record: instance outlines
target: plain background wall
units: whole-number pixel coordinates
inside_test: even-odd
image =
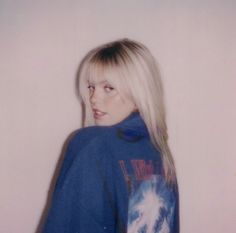
[[[182,1],[134,0],[121,0],[117,1],[105,0],[94,1],[76,0],[33,1],[27,0],[0,0],[0,165],[0,233],[30,233],[35,231],[44,207],[51,179],[64,142],[70,133],[81,126],[81,108],[75,92],[75,76],[79,62],[88,50],[100,44],[117,38],[128,37],[142,42],[147,45],[159,62],[164,83],[169,133],[169,142],[176,161],[179,183],[181,212],[181,233],[209,233],[236,232],[235,220],[236,216],[236,139],[235,135],[236,127],[236,73],[235,69],[236,53],[236,2],[227,0]]]

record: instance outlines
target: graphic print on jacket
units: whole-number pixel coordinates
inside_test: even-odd
[[[128,174],[128,162],[120,159],[119,164],[121,169],[128,188],[129,194],[128,214],[127,233],[170,233],[173,228],[175,200],[175,196],[172,190],[166,184],[162,175],[155,173],[155,167],[152,160],[144,161],[146,160],[131,160],[130,162],[133,172]]]

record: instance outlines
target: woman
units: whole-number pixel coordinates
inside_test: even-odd
[[[146,233],[163,232],[179,233],[179,211],[178,190],[174,162],[167,141],[168,137],[165,119],[165,112],[161,79],[154,59],[150,52],[143,44],[126,39],[122,39],[100,46],[89,52],[83,61],[80,67],[78,83],[80,95],[85,107],[85,116],[84,127],[78,131],[69,143],[61,171],[56,184],[51,206],[45,223],[43,233],[98,233],[103,232],[118,233]]]

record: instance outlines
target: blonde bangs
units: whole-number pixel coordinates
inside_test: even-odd
[[[130,96],[130,91],[127,84],[127,76],[129,76],[129,71],[125,65],[120,63],[116,64],[112,63],[105,63],[99,60],[94,60],[96,61],[90,61],[90,63],[87,70],[87,74],[85,78],[86,84],[87,86],[90,82],[92,84],[100,82],[105,80],[114,88],[118,91],[121,96],[121,97],[126,98]]]

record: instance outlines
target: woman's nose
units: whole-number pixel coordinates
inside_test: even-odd
[[[100,97],[99,91],[96,89],[94,89],[90,96],[90,100],[91,104],[95,104],[99,101]]]

